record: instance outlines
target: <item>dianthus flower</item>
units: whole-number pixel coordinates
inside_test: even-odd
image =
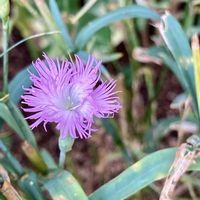
[[[100,66],[101,62],[96,61],[94,57],[90,56],[85,64],[79,56],[75,55],[75,61],[66,59],[61,62],[57,59],[55,61],[44,53],[43,55],[46,61],[44,61],[38,58],[33,65],[37,72],[36,74],[30,72],[30,79],[33,83],[31,88],[26,88],[22,99],[23,99],[22,103],[28,105],[28,108],[23,108],[25,112],[35,113],[26,118],[36,120],[30,127],[33,129],[43,122],[45,130],[48,122],[56,122],[56,127],[60,132],[62,138],[65,138],[69,134],[74,138],[87,138],[91,136],[91,132],[94,131],[92,125],[94,121],[94,117],[101,118],[113,117],[114,113],[118,112],[119,108],[121,107],[115,90],[116,82],[112,80],[108,82],[103,81],[100,77]]]

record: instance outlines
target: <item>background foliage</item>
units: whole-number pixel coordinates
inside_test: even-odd
[[[160,179],[166,177],[175,156],[176,147],[192,134],[199,133],[199,103],[197,95],[200,87],[195,81],[195,73],[192,58],[192,52],[190,42],[192,35],[200,32],[199,22],[200,2],[196,0],[159,1],[153,0],[145,1],[115,0],[90,0],[86,1],[78,0],[71,1],[39,0],[12,0],[8,35],[10,48],[8,53],[9,67],[9,82],[8,91],[2,87],[0,102],[0,122],[1,132],[0,136],[1,164],[6,170],[0,168],[1,181],[3,185],[7,173],[12,181],[8,185],[9,191],[17,191],[20,197],[15,194],[15,198],[36,200],[51,199],[90,199],[94,200],[119,199],[158,199],[163,183]],[[35,72],[30,62],[41,55],[43,51],[53,57],[68,57],[68,53],[77,54],[85,61],[90,53],[102,61],[101,70],[104,79],[117,79],[118,90],[122,91],[119,95],[121,100],[122,108],[118,116],[113,119],[95,120],[99,131],[88,140],[76,140],[72,150],[67,154],[66,169],[62,170],[57,166],[58,156],[58,134],[53,125],[48,124],[48,133],[44,133],[40,127],[32,133],[20,110],[20,102],[24,87],[32,86],[28,74],[28,70]],[[192,173],[181,178],[181,182],[175,191],[175,196],[184,197],[180,199],[197,199],[200,194],[198,187],[200,185],[199,176],[200,163],[197,158],[197,163],[191,166]],[[1,42],[3,51],[4,44],[3,29]],[[5,191],[1,188],[3,200],[6,196]],[[1,72],[2,78],[0,82],[3,86],[3,77],[6,75]],[[187,105],[187,97],[192,100]],[[5,56],[5,51],[0,57]]]

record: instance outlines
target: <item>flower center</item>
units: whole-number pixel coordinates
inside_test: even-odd
[[[67,98],[67,100],[65,104],[65,108],[68,110],[73,110],[79,107],[81,104],[76,105],[73,100],[72,98],[71,100],[70,94]]]

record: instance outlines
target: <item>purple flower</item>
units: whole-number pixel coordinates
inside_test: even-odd
[[[28,105],[29,108],[23,108],[24,111],[34,113],[26,119],[34,119],[35,121],[31,126],[32,129],[36,127],[43,122],[45,130],[48,122],[56,122],[56,127],[60,132],[63,139],[69,134],[74,138],[87,138],[91,136],[91,132],[94,131],[92,125],[94,121],[94,117],[102,118],[113,117],[114,113],[118,112],[120,105],[119,100],[114,90],[116,85],[115,81],[106,82],[100,79],[100,69],[99,69],[101,62],[97,62],[94,57],[90,56],[88,59],[86,64],[75,54],[75,61],[64,59],[61,64],[58,59],[55,61],[44,53],[43,55],[46,61],[42,61],[39,57],[33,65],[37,72],[37,76],[30,71],[30,79],[33,83],[32,87],[25,89],[25,93],[22,97],[23,101],[22,103]]]

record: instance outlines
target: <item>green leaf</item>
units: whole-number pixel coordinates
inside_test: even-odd
[[[175,157],[175,155],[177,148],[169,148],[171,149],[166,149],[155,152],[145,157],[133,165],[128,168],[119,175],[107,183],[102,186],[89,196],[89,200],[117,200],[126,199],[145,187],[156,181],[166,177]],[[200,158],[198,158],[195,163],[188,169],[194,171],[200,171]]]
[[[165,177],[166,177],[175,157],[176,148],[171,148],[169,149],[161,150],[151,154],[145,157],[133,165],[128,168],[119,175],[107,183],[102,186],[89,196],[89,200],[118,200],[125,199],[131,196],[143,188],[152,183]],[[200,158],[198,158],[195,164],[192,165],[189,170],[200,171]]]
[[[33,172],[30,172],[30,174],[24,175],[21,179],[18,184],[19,184],[20,188],[26,192],[29,196],[30,199],[33,200],[43,200],[45,199],[42,194],[40,187],[39,187],[37,175]]]
[[[18,176],[22,176],[24,174],[24,170],[16,158],[12,155],[10,151],[7,147],[3,142],[4,141],[0,140],[0,149],[2,153],[3,151],[4,157],[2,161],[1,159],[1,161],[8,171],[13,171],[13,169]]]
[[[112,137],[114,142],[115,142],[116,146],[118,146],[121,151],[123,155],[123,156],[128,163],[131,164],[132,160],[132,157],[131,156],[125,147],[125,145],[123,143],[119,133],[119,129],[115,121],[111,119],[101,119],[102,124],[106,130]]]
[[[88,52],[92,52],[94,55],[98,55],[101,59],[101,54],[105,54],[113,51],[113,46],[111,42],[112,34],[110,28],[111,27],[105,27],[101,29],[92,37],[92,39],[88,41],[87,46],[87,50]]]
[[[57,168],[57,166],[55,162],[52,157],[46,149],[42,149],[40,152],[42,157],[48,168],[48,170],[53,170]]]
[[[58,27],[61,31],[65,42],[68,47],[72,50],[74,50],[74,46],[69,34],[68,30],[63,21],[61,17],[60,12],[58,8],[57,2],[54,0],[50,0],[49,3],[51,12],[54,19]]]
[[[180,117],[174,116],[169,116],[171,117],[166,117],[168,118],[161,119],[149,129],[145,132],[144,138],[144,142],[145,150],[146,152],[150,152],[155,151],[158,147],[159,141],[164,137],[165,137],[168,132],[168,127],[169,129],[170,124],[176,122],[180,120]]]
[[[75,44],[78,49],[83,49],[86,44],[96,32],[102,28],[107,26],[110,24],[120,20],[123,20],[135,17],[139,17],[149,19],[156,20],[160,20],[160,17],[156,12],[145,7],[140,6],[136,5],[131,5],[133,6],[127,6],[116,10],[111,12],[104,16],[95,20],[94,20],[84,27],[78,34],[75,41]]]
[[[4,103],[0,103],[0,118],[1,118],[6,122],[7,122],[8,125],[18,134],[21,139],[25,139],[23,134],[19,128],[19,127],[8,108]]]
[[[68,172],[66,171],[63,171],[55,173],[54,177],[46,181],[46,182],[44,185],[45,188],[49,193],[52,199],[55,200],[65,199],[70,200],[86,200],[88,199],[86,195],[81,187],[74,177]]]
[[[5,53],[1,53],[0,56],[0,58],[4,56],[4,54],[5,54],[7,53],[21,44],[26,42],[32,39],[44,36],[46,36],[54,34],[61,34],[61,32],[59,31],[48,31],[50,32],[46,32],[32,35],[21,40],[13,45],[9,47]]]
[[[6,200],[6,199],[0,192],[0,199],[2,200]]]
[[[185,79],[186,86],[187,92],[191,94],[193,101],[196,113],[199,114],[196,96],[195,87],[195,82],[193,65],[192,60],[192,52],[188,41],[180,25],[176,19],[171,15],[168,13],[163,16],[162,17],[162,22],[160,23],[159,30],[166,44],[173,56],[179,68],[180,75]]]
[[[62,10],[63,10],[70,15],[74,15],[79,11],[80,7],[80,1],[78,0],[74,0],[72,1],[57,1],[57,3]]]
[[[192,51],[193,55],[194,69],[195,85],[196,97],[197,99],[198,109],[200,109],[200,53],[199,40],[197,35],[195,34],[192,38]]]
[[[104,63],[116,61],[123,57],[123,54],[121,53],[115,52],[117,53],[101,53],[100,56],[102,57],[100,57],[103,63],[104,61]]]
[[[158,151],[147,156],[133,165],[128,168],[119,175],[107,183],[102,186],[89,196],[89,200],[118,200],[125,199],[131,196],[143,188],[155,181],[163,178],[167,175],[174,158],[176,150],[175,148],[170,148],[172,149],[167,149],[159,151]]]
[[[23,117],[21,113],[18,108],[13,104],[16,104],[20,102],[21,96],[24,92],[24,91],[23,87],[27,88],[31,86],[32,83],[29,77],[29,72],[27,71],[31,71],[32,73],[36,73],[36,72],[35,68],[31,65],[29,65],[29,66],[21,71],[13,78],[9,84],[9,94],[11,101],[8,101],[7,104],[9,106],[9,110],[12,110],[12,114],[11,116],[13,119],[12,122],[8,120],[9,121],[6,121],[16,132],[22,139],[28,139],[26,140],[35,147],[37,147],[37,146],[34,135],[33,134],[30,130],[27,122],[22,120],[19,120],[17,125],[16,120],[17,118],[17,114],[19,117],[20,115],[22,119]],[[13,126],[17,127],[17,130],[16,128],[15,130]],[[5,113],[2,117],[4,119],[3,117],[5,117]],[[15,115],[15,120],[12,116],[13,116]],[[13,122],[14,119],[15,122]],[[1,120],[0,122],[1,124]]]
[[[160,58],[164,63],[174,74],[179,81],[183,89],[187,89],[187,83],[184,76],[182,74],[179,67],[174,59],[170,53],[166,48],[162,47],[151,47],[146,50],[143,55],[147,55],[153,57]]]
[[[23,134],[25,139],[35,148],[37,148],[36,138],[35,137],[32,131],[31,131],[27,122],[24,118],[20,110],[19,109],[12,101],[8,100],[7,104],[8,108],[12,114],[17,123],[18,126]]]
[[[29,66],[22,70],[13,78],[9,84],[9,92],[11,100],[16,104],[20,101],[21,97],[21,96],[24,92],[23,86],[25,88],[26,88],[30,87],[32,83],[28,76],[30,76],[28,71],[30,70],[31,72],[35,73],[36,71],[32,65],[29,65]]]
[[[114,120],[110,119],[103,119],[101,120],[102,124],[106,130],[107,130],[112,137],[116,144],[118,146],[122,148],[123,148],[123,144],[121,139],[120,137],[119,130],[117,126],[117,125]]]

